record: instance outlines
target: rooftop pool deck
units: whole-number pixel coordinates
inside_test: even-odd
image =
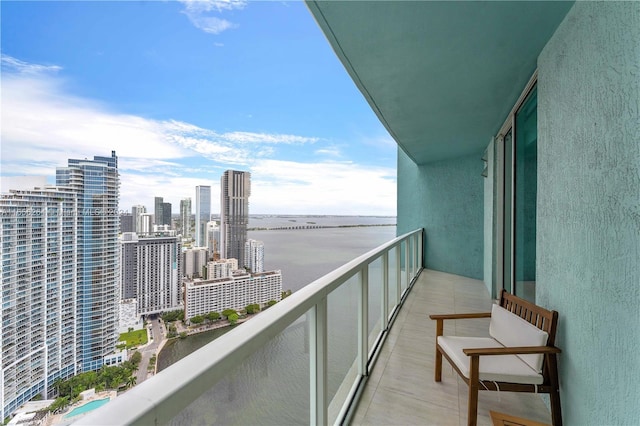
[[[91,401],[81,406],[75,408],[70,412],[63,417],[66,419],[86,413],[96,409],[109,402],[111,398],[107,397],[105,398]]]

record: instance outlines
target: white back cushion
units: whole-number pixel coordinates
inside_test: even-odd
[[[498,305],[494,304],[492,308],[492,312],[489,331],[491,336],[506,347],[537,346],[545,346],[548,338],[548,333],[539,329],[525,320],[503,308]],[[529,354],[527,355],[517,355],[526,363],[537,372],[541,372],[544,354]]]

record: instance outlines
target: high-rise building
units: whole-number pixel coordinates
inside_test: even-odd
[[[206,239],[207,241],[208,257],[214,259],[214,260],[219,258],[219,252],[220,230],[216,221],[208,221],[207,224],[207,237]]]
[[[163,217],[164,219],[163,210],[163,197],[154,197],[154,224],[161,225],[163,224]]]
[[[238,270],[238,265],[236,259],[221,259],[216,261],[211,261],[207,263],[207,272],[206,279],[209,280],[223,278],[227,278],[232,276],[232,272]]]
[[[126,233],[121,236],[121,258],[122,272],[121,289],[122,299],[137,299],[137,315],[144,315],[179,309],[181,305],[181,286],[182,274],[181,243],[179,237],[173,236],[138,236],[134,233]]]
[[[250,272],[255,273],[259,273],[264,271],[264,242],[252,239],[248,239],[245,244],[245,263],[244,267],[249,269]]]
[[[211,211],[211,186],[200,185],[196,187],[195,235],[195,245],[199,247],[206,247],[206,223],[210,221]]]
[[[133,217],[134,227],[134,228],[133,232],[140,233],[144,231],[142,231],[143,227],[142,220],[141,218],[143,213],[146,213],[146,207],[142,205],[134,205],[131,209],[131,213]]]
[[[220,249],[220,255],[224,258],[236,258],[240,265],[244,266],[244,248],[247,237],[247,228],[249,217],[250,173],[244,171],[226,170],[221,177],[221,198],[220,231],[221,240]]]
[[[172,225],[172,207],[171,203],[163,202],[162,207],[163,218],[162,221],[162,225],[168,225],[171,229]]]
[[[77,351],[76,316],[77,295],[75,289],[81,277],[76,272],[78,257],[78,232],[83,231],[76,225],[78,201],[77,192],[67,188],[44,187],[46,180],[43,176],[41,188],[18,188],[0,197],[0,215],[1,221],[0,242],[2,301],[0,312],[2,324],[0,335],[2,386],[0,393],[2,414],[4,419],[24,403],[40,393],[47,394],[56,378],[65,379],[75,374],[80,355]]]
[[[239,310],[250,304],[258,304],[262,306],[272,301],[280,301],[282,292],[282,278],[281,271],[277,270],[255,274],[250,274],[243,271],[237,271],[230,276],[211,280],[185,280],[185,318],[191,318],[198,315],[204,315],[212,311],[220,312],[228,308]]]
[[[149,213],[142,213],[140,216],[140,221],[139,223],[140,227],[138,231],[136,231],[140,234],[148,234],[152,233],[154,229],[153,220],[153,214]]]
[[[120,214],[120,228],[119,226],[120,233],[129,232],[134,232],[134,219],[132,214],[130,213],[124,213]]]
[[[185,198],[180,201],[180,231],[184,239],[190,239],[191,235],[191,198]]]
[[[195,248],[185,249],[182,254],[183,258],[183,276],[190,278],[197,277],[201,277],[203,270],[207,263],[207,249],[204,247],[197,247]]]
[[[112,359],[118,337],[118,294],[119,272],[118,237],[120,218],[118,211],[119,180],[116,154],[112,151],[112,156],[81,160],[69,159],[68,166],[56,169],[56,186],[46,186],[44,177],[38,187],[17,184],[14,190],[0,196],[0,256],[2,260],[2,294],[0,339],[2,387],[0,393],[2,419],[39,393],[50,394],[54,380],[67,378],[80,372],[100,368],[107,359]]]
[[[76,354],[80,371],[96,370],[103,365],[103,358],[113,351],[118,340],[119,250],[118,236],[119,220],[118,210],[119,178],[116,153],[112,151],[111,157],[94,156],[94,160],[80,159],[68,159],[68,167],[59,167],[56,171],[56,185],[64,187],[68,187],[77,194],[77,272],[76,291],[77,295],[76,314]]]

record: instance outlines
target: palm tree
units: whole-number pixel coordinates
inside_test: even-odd
[[[134,374],[127,379],[126,384],[127,388],[129,388],[135,386],[137,382],[137,378]]]

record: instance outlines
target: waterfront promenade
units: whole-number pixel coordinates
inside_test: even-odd
[[[157,373],[157,359],[162,349],[168,340],[166,327],[163,321],[156,319],[150,321],[151,329],[146,325],[149,343],[137,349],[142,353],[142,358],[136,373],[136,384],[140,384]],[[176,327],[178,335],[185,332],[189,336],[231,326],[229,321],[221,319],[212,323],[189,327],[184,325],[183,321],[176,321],[174,324]],[[240,324],[245,322],[260,313],[256,313],[239,319],[235,324]],[[150,370],[148,367],[155,354],[156,361],[155,365]]]

